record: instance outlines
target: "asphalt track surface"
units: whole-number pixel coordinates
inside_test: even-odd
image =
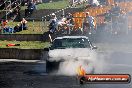
[[[45,62],[43,61],[34,61],[29,62],[15,61],[16,62],[10,61],[4,61],[0,60],[0,88],[132,88],[132,84],[131,83],[127,84],[89,84],[79,85],[78,81],[76,77],[77,76],[69,76],[51,75],[46,75],[48,74],[44,73],[45,69]],[[130,52],[116,52],[112,51],[114,52],[100,52],[98,53],[100,57],[98,58],[101,59],[103,54],[103,60],[105,60],[105,65],[104,63],[102,74],[111,74],[109,73],[118,74],[132,74],[132,66],[131,62],[132,62],[131,56],[132,58],[132,53]]]

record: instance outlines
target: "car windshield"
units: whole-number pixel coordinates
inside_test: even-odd
[[[72,39],[66,38],[64,39],[55,39],[51,47],[51,48],[56,49],[69,48],[90,48],[91,43],[87,40],[89,39],[81,38],[76,38],[74,39],[70,38]]]

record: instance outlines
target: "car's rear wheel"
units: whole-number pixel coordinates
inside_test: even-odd
[[[48,61],[47,59],[46,64],[46,72],[48,73],[57,72],[59,68],[60,61]]]

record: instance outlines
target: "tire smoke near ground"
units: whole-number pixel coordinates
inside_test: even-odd
[[[77,69],[78,71],[79,66],[83,66],[82,67],[88,74],[92,72],[93,68],[96,68],[94,69],[96,73],[97,72],[101,72],[103,71],[103,67],[104,61],[103,61],[99,59],[98,58],[98,53],[97,55],[96,51],[88,49],[89,48],[72,48],[70,49],[63,49],[51,50],[49,53],[50,58],[48,59],[51,61],[58,61],[62,60],[64,61],[60,63],[59,69],[57,73],[57,74],[62,75],[76,75],[77,73]]]

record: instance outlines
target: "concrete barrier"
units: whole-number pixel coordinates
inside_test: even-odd
[[[44,59],[45,60],[46,59],[48,54],[47,53],[49,52],[47,52],[42,49],[24,49],[10,48],[1,48],[0,51],[0,59],[15,59],[30,60],[37,60]]]
[[[0,34],[0,40],[9,40],[13,41],[11,40],[22,41],[43,41],[47,38],[43,38],[43,35],[41,34]]]

